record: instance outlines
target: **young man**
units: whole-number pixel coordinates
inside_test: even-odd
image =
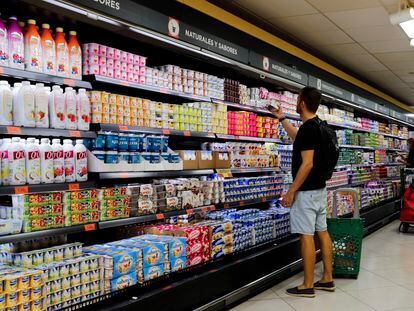
[[[300,235],[300,241],[304,272],[304,281],[302,285],[286,290],[287,294],[294,296],[307,297],[311,298],[315,297],[315,289],[334,291],[335,287],[332,277],[332,243],[327,229],[326,216],[326,207],[327,203],[326,184],[324,177],[318,172],[323,164],[319,161],[322,141],[318,118],[316,114],[322,95],[316,88],[306,87],[301,90],[297,100],[297,110],[303,122],[299,130],[293,127],[283,114],[283,110],[269,107],[270,111],[277,117],[290,137],[294,140],[292,162],[292,175],[294,180],[287,193],[283,195],[282,206],[291,207],[291,231]],[[314,238],[315,230],[319,236],[324,268],[324,273],[321,280],[314,284],[314,269],[316,257]]]

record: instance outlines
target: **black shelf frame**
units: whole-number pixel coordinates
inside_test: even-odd
[[[26,80],[43,83],[49,84],[53,84],[62,85],[80,88],[91,89],[93,88],[90,82],[86,81],[49,75],[47,74],[28,71],[4,66],[0,66],[0,76],[12,77],[17,79]]]
[[[48,192],[61,191],[78,190],[94,188],[96,187],[96,181],[85,181],[87,182],[71,183],[62,183],[40,184],[32,185],[10,186],[0,186],[0,195],[28,194],[33,193]]]
[[[22,136],[45,137],[51,137],[76,138],[95,138],[97,134],[93,131],[73,130],[60,129],[48,128],[26,127],[8,126],[0,125],[0,134],[10,136]]]

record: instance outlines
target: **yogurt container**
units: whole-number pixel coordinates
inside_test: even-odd
[[[117,133],[109,132],[105,132],[105,149],[109,151],[116,151],[118,150],[119,142],[119,137]]]
[[[118,155],[118,160],[119,158],[118,162],[121,163],[130,163],[130,153],[128,152],[119,152]]]
[[[118,163],[118,152],[116,151],[107,151],[105,155],[105,163],[108,164],[114,164]]]
[[[128,151],[129,145],[129,135],[124,133],[120,133],[119,136],[118,147],[118,151],[123,152]]]
[[[134,152],[130,154],[130,163],[133,164],[137,164],[141,163],[141,154],[138,152]]]

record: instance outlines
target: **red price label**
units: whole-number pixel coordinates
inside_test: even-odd
[[[119,131],[127,131],[128,130],[128,126],[124,125],[119,125]]]
[[[188,209],[186,210],[187,214],[193,214],[194,213],[192,209]]]
[[[159,220],[164,219],[164,214],[160,213],[161,214],[156,214],[156,219]]]
[[[222,206],[226,209],[229,208],[229,204],[227,203],[226,203]]]
[[[75,86],[75,81],[72,79],[64,78],[63,81],[64,84],[72,87]]]
[[[7,133],[9,134],[13,134],[18,135],[22,133],[20,132],[22,132],[20,127],[11,126],[7,126]]]
[[[160,88],[159,92],[160,90],[160,93],[164,93],[165,95],[168,91],[168,89],[166,88]]]
[[[96,224],[94,223],[90,223],[92,224],[85,224],[84,227],[84,231],[92,231],[96,230]]]
[[[122,81],[121,80],[120,85],[125,86],[129,86],[129,83],[126,81]]]
[[[171,133],[170,129],[163,129],[162,131],[163,135],[170,135]]]
[[[207,135],[207,137],[211,137],[214,138],[215,136],[213,132],[208,132]]]
[[[184,136],[191,136],[191,132],[188,130],[184,130],[183,133]]]
[[[14,188],[15,194],[25,194],[29,192],[29,190],[28,186],[19,186]]]
[[[0,74],[4,74],[4,68],[2,67],[0,67]]]
[[[267,202],[267,198],[265,196],[263,199],[262,197],[262,202]]]
[[[239,206],[244,206],[245,204],[245,202],[244,201],[240,201],[239,204]]]
[[[217,210],[216,209],[216,208],[213,204],[211,207],[210,205],[210,210],[213,211]]]
[[[202,212],[206,212],[210,210],[209,209],[208,207],[202,207],[201,210]]]
[[[77,138],[81,137],[81,135],[80,131],[74,130],[70,130],[69,133],[70,136],[73,137],[79,137]]]
[[[120,178],[129,178],[129,173],[121,173],[123,172],[119,173]]]
[[[79,190],[80,188],[80,187],[79,183],[73,183],[69,184],[68,190],[69,189],[71,191]]]

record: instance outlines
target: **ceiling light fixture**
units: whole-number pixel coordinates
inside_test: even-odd
[[[404,0],[400,2],[399,11],[390,15],[390,20],[391,24],[395,25],[399,25],[409,38],[414,39],[414,8],[410,7],[408,2]],[[412,40],[411,39],[410,45],[414,47],[414,41]],[[403,7],[402,9],[400,8]]]

